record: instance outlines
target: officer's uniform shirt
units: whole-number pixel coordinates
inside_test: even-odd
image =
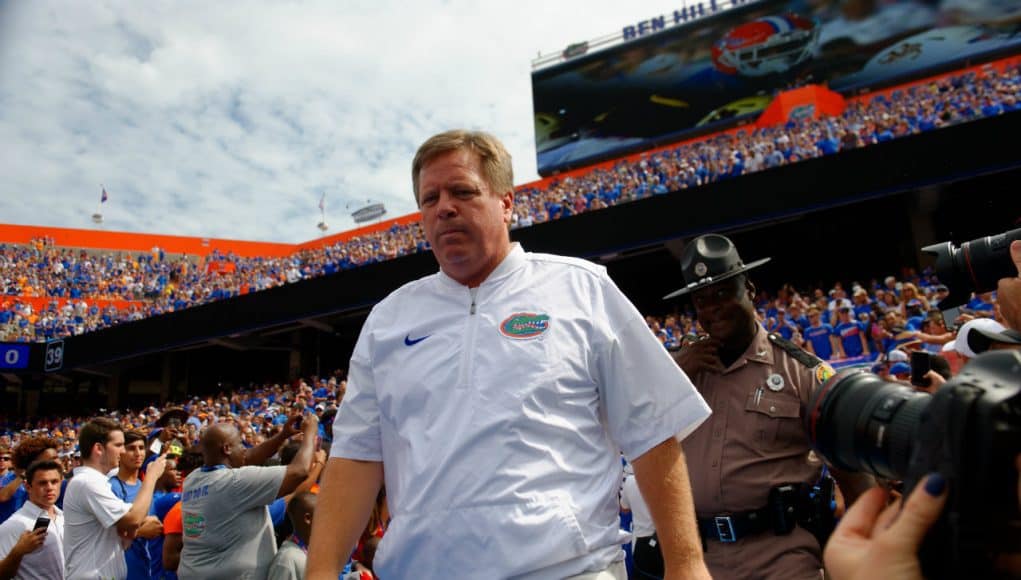
[[[392,519],[373,564],[381,578],[441,578],[455,568],[462,578],[564,578],[609,567],[622,559],[626,534],[619,529],[618,499],[621,471],[618,449],[631,461],[669,437],[689,434],[708,414],[708,407],[649,329],[641,315],[606,275],[605,268],[580,260],[525,252],[517,246],[479,287],[471,290],[440,272],[403,286],[375,307],[365,323],[351,360],[347,395],[336,418],[331,456],[383,462]]]
[[[810,451],[810,441],[801,421],[810,397],[826,376],[821,367],[812,368],[795,359],[782,348],[770,342],[768,332],[758,324],[758,332],[745,353],[721,373],[701,372],[691,378],[713,411],[713,415],[683,442],[684,452],[691,466],[689,470],[696,512],[700,518],[759,509],[767,505],[770,487],[795,482],[815,483],[820,477],[821,465]],[[813,535],[798,526],[789,536],[777,536],[768,530],[731,544],[708,539],[706,557],[714,578],[760,578],[782,573],[788,578],[807,576],[819,578],[820,549]],[[792,552],[785,561],[776,560],[783,552]]]

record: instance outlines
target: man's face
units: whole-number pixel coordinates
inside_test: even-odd
[[[896,311],[890,311],[884,316],[883,320],[883,324],[886,329],[889,330],[895,327],[899,321],[899,317]]]
[[[160,484],[167,488],[174,489],[180,486],[182,482],[181,475],[177,468],[177,460],[172,459],[167,460],[164,472],[160,479]]]
[[[456,150],[438,156],[422,167],[419,174],[419,202],[424,232],[443,271],[462,284],[473,286],[480,284],[499,263],[509,250],[510,245],[508,229],[513,209],[513,191],[494,192],[484,176],[478,154],[465,150]]]
[[[44,509],[48,509],[55,504],[59,496],[61,482],[62,478],[60,472],[54,469],[49,470],[43,469],[39,469],[33,475],[32,481],[28,482],[27,489],[29,500],[38,506]]]
[[[9,450],[0,451],[0,473],[4,473],[12,467],[12,454]]]
[[[750,319],[754,318],[754,310],[748,291],[745,289],[741,275],[695,291],[692,295],[692,300],[700,325],[712,338],[720,340],[725,344],[731,339],[747,331]]]
[[[145,444],[144,440],[136,440],[124,446],[123,451],[120,457],[119,464],[121,467],[130,471],[140,469],[145,459]]]
[[[108,440],[104,446],[103,451],[103,456],[102,460],[104,465],[104,471],[109,471],[119,466],[120,457],[123,453],[125,449],[124,438],[124,433],[120,429],[110,432]]]

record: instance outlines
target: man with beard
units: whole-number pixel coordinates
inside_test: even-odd
[[[822,566],[820,540],[802,525],[821,515],[805,510],[802,501],[815,485],[826,486],[822,466],[812,453],[802,421],[812,393],[834,372],[827,364],[757,323],[753,301],[756,291],[746,272],[767,262],[769,258],[743,264],[733,243],[723,235],[707,234],[688,243],[680,259],[685,286],[665,298],[690,294],[698,320],[709,336],[686,345],[674,357],[712,408],[713,413],[683,444],[685,455],[702,459],[702,468],[690,470],[696,513],[705,548],[705,559],[713,578],[819,578]],[[859,478],[845,482],[841,476],[841,488],[849,503],[868,482]],[[793,507],[788,516],[778,517],[773,510],[779,505]]]

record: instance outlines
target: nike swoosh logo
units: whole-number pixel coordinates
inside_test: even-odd
[[[424,340],[430,336],[426,335],[422,337],[414,339],[410,339],[410,335],[406,335],[404,342],[406,346],[412,346]]]

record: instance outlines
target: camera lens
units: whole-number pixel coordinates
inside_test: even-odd
[[[955,248],[950,241],[923,247],[921,251],[936,256],[935,270],[937,276],[949,289],[951,293],[940,301],[941,308],[957,306],[967,301],[971,292],[980,293],[995,290],[999,279],[1014,276],[1016,269],[1010,257],[1009,248],[1011,241],[1021,239],[1021,228],[996,235],[980,238],[966,242]]]
[[[931,396],[900,384],[886,382],[882,378],[858,369],[841,371],[819,388],[811,399],[805,419],[806,426],[817,452],[831,464],[844,470],[865,472],[887,479],[904,479],[912,454],[921,415],[929,404]]]

